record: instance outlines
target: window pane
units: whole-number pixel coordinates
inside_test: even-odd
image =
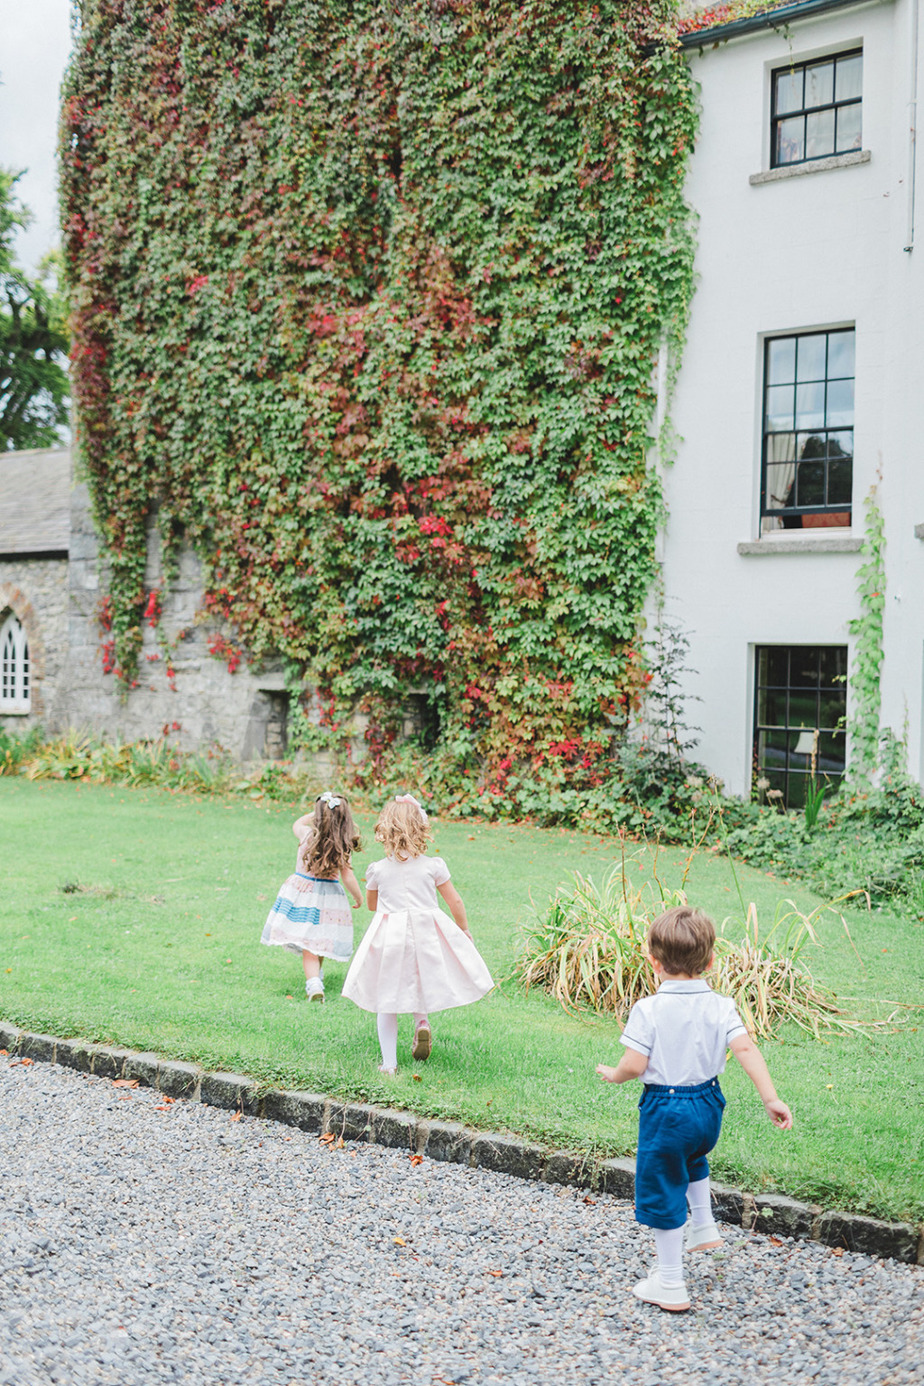
[[[835,114],[833,108],[824,111],[810,114],[806,117],[805,157],[809,159],[823,157],[833,154],[835,149]]]
[[[804,69],[800,68],[793,70],[784,70],[775,74],[775,112],[781,114],[802,109]]]
[[[788,757],[788,744],[791,734],[786,730],[767,730],[762,732],[759,738],[759,760],[762,765],[774,767],[785,767]]]
[[[785,691],[777,690],[762,690],[759,696],[758,705],[758,720],[761,725],[770,727],[774,726],[783,727],[787,726],[787,695]]]
[[[789,667],[789,652],[787,647],[763,647],[759,653],[758,679],[761,686],[775,686],[785,688],[788,683]]]
[[[766,428],[770,431],[780,431],[792,429],[793,425],[795,390],[793,386],[774,386],[767,389],[766,420]]]
[[[814,688],[818,685],[819,662],[819,651],[817,647],[794,647],[791,652],[790,671],[790,683],[793,688]],[[815,724],[815,705],[813,696],[811,704],[811,716],[793,717],[794,723]]]
[[[838,102],[860,97],[862,93],[862,54],[858,54],[851,57],[838,59],[836,65],[836,80],[835,97]]]
[[[843,772],[845,765],[845,739],[843,733],[837,732],[822,732],[819,741],[818,767],[820,772],[837,774]]]
[[[823,690],[819,696],[819,727],[826,729],[836,729],[842,724],[842,720],[846,714],[846,693],[842,690]]]
[[[847,647],[839,646],[834,647],[821,647],[818,651],[820,680],[822,687],[829,688],[835,687],[840,688],[846,688],[847,660]]]
[[[766,470],[766,484],[765,507],[769,509],[778,509],[794,504],[792,493],[795,474],[795,466],[791,463],[781,465],[768,466]]]
[[[854,424],[854,380],[837,380],[829,383],[827,390],[827,414],[826,421],[829,427],[835,427]]]
[[[841,153],[861,148],[862,142],[862,109],[860,104],[856,104],[837,109],[837,127],[836,152]]]
[[[798,337],[797,365],[797,380],[801,382],[814,381],[824,381],[826,373],[826,353],[827,337],[825,333]]]
[[[840,432],[835,432],[827,434],[827,454],[829,458],[853,458],[853,433],[851,429]]]
[[[832,60],[824,63],[815,64],[807,67],[805,71],[805,109],[831,104],[834,98],[834,64]]]
[[[825,504],[825,462],[808,462],[799,464],[797,476],[796,497],[796,505],[800,507],[807,506],[820,506]]]
[[[789,777],[788,790],[786,798],[786,807],[801,809],[805,803],[810,776],[809,772],[791,772]]]
[[[814,460],[825,457],[827,453],[827,438],[825,434],[808,433],[799,435],[798,453],[800,460]]]
[[[828,378],[851,377],[855,376],[855,332],[851,329],[828,334]]]
[[[767,345],[767,385],[773,385],[793,382],[795,378],[795,359],[796,339],[792,337],[770,340]]]
[[[804,118],[799,117],[781,120],[777,126],[777,132],[775,156],[775,164],[782,165],[802,161],[804,157]]]
[[[825,422],[825,387],[823,382],[796,386],[796,427],[800,429],[824,428]],[[837,382],[840,386],[846,382]]]
[[[834,460],[829,463],[827,504],[832,505],[850,505],[852,500],[852,460]]]

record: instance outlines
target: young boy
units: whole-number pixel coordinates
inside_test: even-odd
[[[693,908],[681,906],[668,910],[652,923],[648,937],[649,958],[659,983],[657,993],[634,1004],[620,1041],[627,1049],[616,1068],[599,1065],[596,1071],[604,1081],[620,1083],[641,1077],[645,1085],[641,1102],[635,1184],[636,1220],[654,1229],[658,1265],[633,1291],[639,1299],[675,1313],[691,1308],[683,1278],[682,1251],[720,1247],[723,1241],[712,1216],[707,1155],[718,1141],[725,1102],[718,1081],[729,1047],[755,1085],[771,1121],[783,1130],[792,1128],[792,1116],[786,1104],[778,1099],[765,1062],[749,1037],[732,1000],[714,993],[701,975],[712,966],[715,932],[711,919]],[[687,1227],[687,1202],[692,1218]]]

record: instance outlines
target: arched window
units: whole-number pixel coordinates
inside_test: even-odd
[[[27,636],[21,622],[11,613],[0,627],[0,713],[27,713],[30,709],[30,662]]]

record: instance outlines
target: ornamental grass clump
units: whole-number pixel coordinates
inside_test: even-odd
[[[634,1002],[656,991],[655,978],[648,959],[647,939],[650,922],[667,908],[687,902],[683,890],[667,891],[656,878],[640,887],[629,885],[622,865],[613,869],[600,886],[575,872],[572,885],[561,886],[547,906],[526,929],[514,976],[527,988],[541,986],[570,1011],[586,1007],[624,1022]],[[726,918],[717,934],[714,965],[707,978],[715,989],[732,997],[751,1036],[768,1038],[789,1021],[817,1037],[822,1029],[854,1030],[866,1024],[843,1013],[833,993],[817,984],[802,957],[807,945],[818,945],[816,925],[819,914],[836,906],[824,905],[807,915],[787,900],[765,935],[761,936],[755,903],[749,904],[744,921]]]

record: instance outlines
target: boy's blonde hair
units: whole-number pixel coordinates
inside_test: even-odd
[[[385,847],[387,855],[402,858],[416,857],[425,854],[428,842],[433,839],[427,821],[416,802],[392,801],[385,805],[380,814],[374,832],[375,839]]]
[[[649,952],[663,967],[668,975],[684,974],[698,976],[707,970],[713,953],[716,935],[713,923],[706,914],[689,906],[676,906],[666,911],[653,921],[649,929],[647,941]]]

